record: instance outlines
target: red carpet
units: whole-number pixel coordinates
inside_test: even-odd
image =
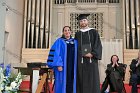
[[[20,89],[29,89],[29,81],[24,81],[21,83]],[[125,84],[125,88],[127,93],[131,93],[131,86],[129,86],[128,84]],[[52,84],[49,84],[51,93],[54,93],[51,91],[52,90]],[[140,88],[139,88],[138,93],[140,93]],[[22,93],[27,93],[27,92],[22,92]],[[139,87],[140,87],[140,86]]]

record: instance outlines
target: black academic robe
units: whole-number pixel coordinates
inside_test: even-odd
[[[125,64],[117,63],[120,65],[117,67],[118,66],[112,67],[112,63],[111,63],[107,65],[106,73],[106,77],[104,82],[103,83],[101,91],[101,93],[105,93],[104,92],[108,86],[109,84],[110,88],[110,92],[125,93],[126,93],[123,81],[124,80],[126,65]]]
[[[94,29],[90,29],[89,31],[83,32],[80,31],[76,33],[75,38],[77,39],[78,43],[78,57],[77,74],[77,93],[100,93],[100,86],[99,75],[98,64],[98,60],[101,59],[102,53],[102,47],[100,39],[98,32]],[[89,35],[90,35],[91,51],[92,49],[91,54],[94,56],[91,59],[92,62],[90,62],[90,58],[84,57],[82,57],[82,52],[81,47],[84,43],[85,44],[89,43]],[[81,37],[82,34],[82,39]],[[83,58],[83,63],[82,61]]]
[[[133,74],[137,74],[140,78],[140,64],[137,68],[136,65],[138,63],[138,59],[133,59],[130,65],[130,69],[131,69]]]
[[[133,74],[137,75],[138,78],[140,78],[140,66],[139,64],[137,68],[136,65],[138,63],[138,59],[133,59],[130,65],[131,72],[130,73],[131,76],[130,77],[129,85],[132,85],[133,81],[133,79],[132,75],[135,75]],[[137,83],[140,84],[140,79],[138,79]]]

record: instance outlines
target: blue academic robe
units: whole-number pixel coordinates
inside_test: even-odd
[[[52,46],[50,50],[47,62],[47,65],[52,68],[53,68],[55,76],[55,82],[54,93],[66,93],[66,89],[67,73],[67,46],[66,42],[64,38],[58,38]],[[74,54],[74,75],[73,79],[74,77],[73,82],[73,93],[76,93],[76,77],[77,61],[77,41],[71,38],[72,39],[69,39],[69,41],[72,40],[74,40],[74,51],[75,49]],[[62,71],[58,71],[57,67],[62,65],[63,69]]]

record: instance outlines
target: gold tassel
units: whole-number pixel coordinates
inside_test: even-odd
[[[83,56],[81,62],[83,65]]]
[[[90,63],[92,63],[91,57],[90,59]]]

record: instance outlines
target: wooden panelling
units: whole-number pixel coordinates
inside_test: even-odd
[[[26,63],[33,62],[46,62],[48,56],[49,50],[50,49],[22,49],[22,62]]]

